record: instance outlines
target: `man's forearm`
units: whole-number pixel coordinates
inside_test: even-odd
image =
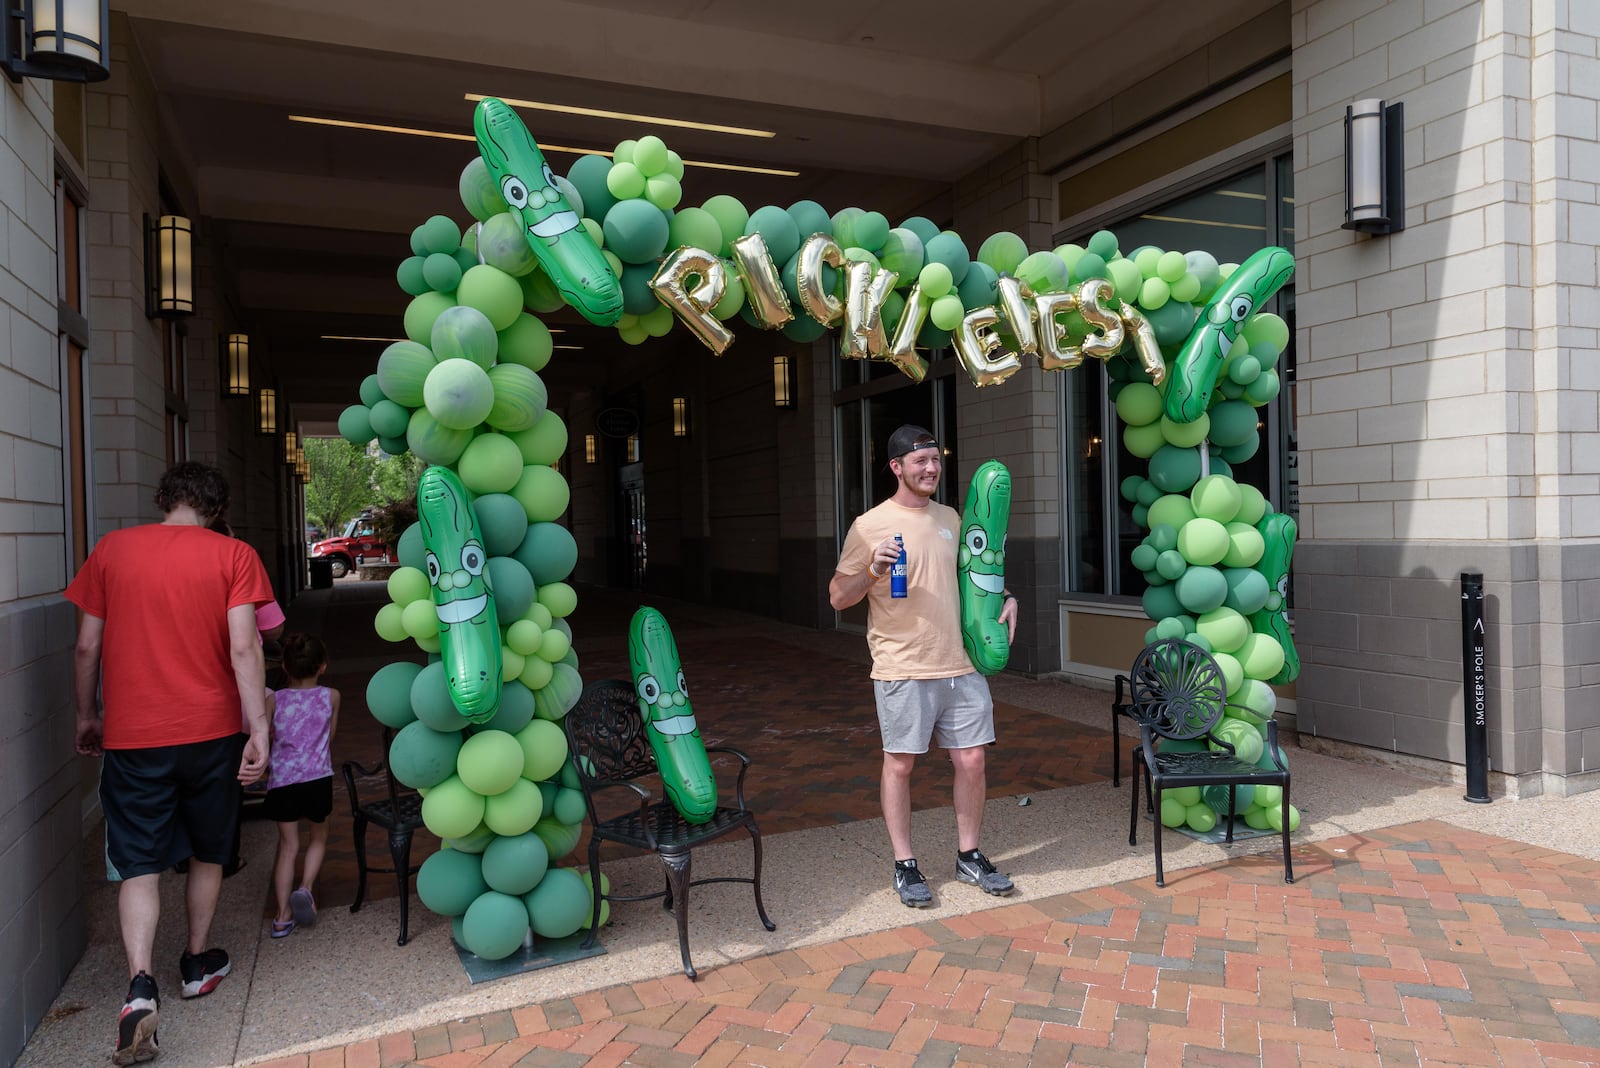
[[[265,703],[264,663],[259,645],[253,645],[247,650],[233,650],[232,657],[234,671],[244,716],[250,726],[250,733],[264,735],[268,732],[269,724]]]
[[[98,651],[87,651],[80,649],[75,652],[75,690],[77,702],[77,718],[79,722],[90,722],[100,718],[98,698],[100,667],[100,659]]]

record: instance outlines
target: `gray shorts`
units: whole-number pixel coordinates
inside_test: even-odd
[[[892,753],[922,754],[927,752],[931,740],[946,749],[961,749],[987,745],[995,740],[992,698],[984,675],[975,672],[943,679],[873,681],[884,751]]]

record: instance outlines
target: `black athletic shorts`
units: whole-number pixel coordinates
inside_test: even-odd
[[[295,822],[303,818],[315,823],[323,823],[332,811],[332,776],[270,789],[265,796],[261,811],[264,818],[276,822]]]
[[[245,735],[232,734],[216,740],[144,749],[109,749],[104,752],[99,791],[106,824],[106,854],[108,877],[117,880],[158,873],[188,858],[208,863],[225,864],[231,859],[239,815],[240,785],[237,778]]]

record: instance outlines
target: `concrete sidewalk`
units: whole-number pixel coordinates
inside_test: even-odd
[[[247,869],[227,882],[212,939],[233,953],[234,972],[211,997],[188,1003],[176,997],[182,880],[163,880],[161,1064],[474,1065],[613,1063],[997,1063],[1143,1063],[1189,1047],[1265,1062],[1293,1047],[1293,1059],[1398,1064],[1430,1059],[1351,1023],[1389,997],[1402,1017],[1436,1021],[1476,1020],[1475,1052],[1458,1063],[1583,1063],[1599,1056],[1600,985],[1592,949],[1600,940],[1600,794],[1466,805],[1461,788],[1372,763],[1294,751],[1294,797],[1306,820],[1295,837],[1297,884],[1284,887],[1274,837],[1220,847],[1167,835],[1168,888],[1155,890],[1149,834],[1127,846],[1128,784],[1114,790],[1105,779],[1041,790],[991,776],[984,835],[987,852],[1020,888],[1009,900],[987,898],[952,878],[955,821],[947,807],[919,804],[913,831],[938,904],[926,913],[904,910],[889,887],[890,853],[881,819],[859,813],[877,778],[873,746],[858,742],[855,765],[787,792],[850,794],[848,818],[790,830],[763,815],[766,907],[779,929],[763,931],[745,886],[699,887],[691,903],[690,936],[701,983],[682,979],[672,917],[652,902],[616,905],[602,956],[472,987],[449,941],[449,924],[412,901],[410,943],[396,947],[397,903],[391,895],[352,915],[325,892],[319,924],[274,943],[263,920],[275,838],[270,825],[246,824]],[[673,605],[678,638],[710,643],[683,660],[708,711],[722,688],[768,673],[843,705],[842,718],[871,715],[861,639]],[[18,1063],[33,1066],[105,1063],[126,981],[112,888],[90,872],[90,947]],[[1057,727],[1070,746],[1100,745],[1093,761],[1107,771],[1106,694],[1060,683],[1002,676],[993,681],[997,703]],[[1485,933],[1493,922],[1532,964],[1513,967],[1510,952],[1483,933],[1491,968],[1464,967],[1433,942],[1459,925]],[[343,584],[291,612],[291,626],[329,625],[356,652],[334,610],[365,611],[374,591]],[[659,887],[658,861],[607,853],[603,865],[619,893]],[[747,869],[750,845],[740,839],[696,852],[696,877]],[[774,662],[721,668],[707,650],[740,636]],[[584,653],[584,678],[606,677],[622,653]],[[1387,989],[1353,993],[1342,969],[1387,976]],[[340,669],[369,674],[385,651],[366,647]],[[342,797],[335,805],[335,836],[349,831]],[[1484,1005],[1518,1006],[1530,1019],[1485,1010]],[[1287,970],[1276,993],[1261,969]],[[1197,998],[1199,967],[1213,997]],[[1224,1025],[1229,1011],[1255,1023]]]

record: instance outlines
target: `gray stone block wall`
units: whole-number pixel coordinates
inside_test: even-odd
[[[1303,734],[1459,764],[1465,759],[1460,573],[1471,570],[1483,574],[1490,770],[1519,778],[1525,791],[1566,792],[1583,788],[1591,773],[1600,772],[1600,654],[1600,544],[1588,541],[1547,544],[1491,542],[1309,542],[1296,548],[1295,635],[1304,668],[1296,687],[1300,729]]]

